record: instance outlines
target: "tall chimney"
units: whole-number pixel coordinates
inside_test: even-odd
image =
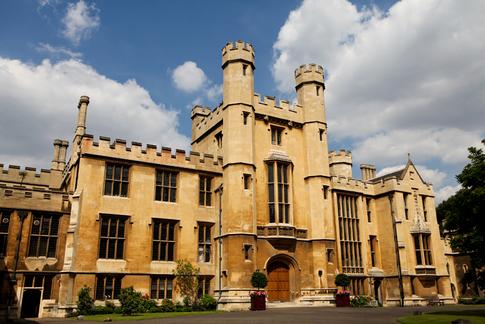
[[[89,102],[89,97],[87,96],[81,96],[79,101],[78,108],[79,109],[78,113],[78,117],[76,130],[75,137],[76,138],[85,134],[86,124],[87,109]]]
[[[59,154],[62,143],[63,142],[59,139],[55,139],[53,143],[54,148],[53,155],[53,159],[51,165],[51,169],[54,170],[58,170],[59,168]]]
[[[59,170],[63,171],[65,169],[66,163],[67,147],[68,149],[69,144],[67,140],[63,140],[62,139],[61,144],[59,151],[58,166]]]

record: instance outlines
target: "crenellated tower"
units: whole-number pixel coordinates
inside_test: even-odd
[[[222,137],[224,155],[223,184],[224,184],[222,206],[223,213],[222,222],[222,229],[224,237],[223,259],[228,260],[241,255],[244,244],[251,245],[254,250],[257,245],[254,238],[256,231],[255,193],[254,130],[255,124],[253,100],[254,92],[254,50],[251,44],[240,41],[233,43],[228,43],[222,50],[223,88],[223,95],[222,114],[223,118]],[[254,263],[239,264],[228,262],[222,266],[226,272],[226,286],[239,287],[250,287],[249,279],[254,269]],[[234,202],[235,196],[238,201]]]

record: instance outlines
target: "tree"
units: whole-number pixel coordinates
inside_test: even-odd
[[[264,273],[257,271],[256,271],[252,274],[251,281],[252,285],[254,288],[258,288],[258,290],[267,286],[267,281],[268,283],[267,277]]]
[[[176,268],[173,272],[175,276],[175,283],[176,289],[180,290],[180,295],[187,301],[189,305],[193,305],[197,303],[198,282],[198,278],[200,269],[193,266],[189,261],[185,260],[178,260]]]
[[[94,307],[94,301],[92,297],[90,295],[90,288],[86,286],[85,286],[79,290],[78,294],[77,309],[78,313],[82,315],[86,315],[89,314]]]
[[[468,276],[475,278],[479,287],[485,290],[485,254],[482,249],[485,245],[485,154],[481,148],[470,147],[468,157],[470,161],[456,177],[462,188],[457,193],[441,203],[437,208],[438,217],[443,223],[443,228],[450,237],[450,243],[453,250],[469,255],[471,259],[471,265],[470,269],[472,276]],[[485,146],[485,138],[481,143]]]

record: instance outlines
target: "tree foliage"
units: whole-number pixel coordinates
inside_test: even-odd
[[[451,247],[456,251],[467,254],[471,257],[471,270],[479,286],[483,289],[485,288],[485,254],[482,249],[485,245],[485,154],[482,148],[469,147],[469,157],[470,161],[456,177],[462,188],[457,193],[441,203],[437,208],[438,217],[443,223],[444,230],[449,234]],[[485,146],[485,138],[481,143]]]
[[[265,288],[267,284],[268,280],[267,281],[267,276],[263,273],[259,271],[255,271],[252,275],[251,280],[252,286],[259,289],[261,288]]]
[[[90,314],[91,311],[94,307],[94,301],[90,294],[90,288],[86,286],[85,286],[79,290],[78,294],[77,309],[79,314],[83,315]]]
[[[176,268],[173,272],[175,276],[175,286],[179,291],[181,296],[191,305],[196,304],[197,300],[198,284],[198,280],[200,269],[193,266],[189,261],[185,260],[178,260]]]
[[[138,292],[132,287],[121,289],[119,297],[121,311],[123,315],[131,315],[135,313],[143,311],[143,302],[142,293]]]

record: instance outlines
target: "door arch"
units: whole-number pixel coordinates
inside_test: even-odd
[[[290,280],[289,271],[290,269],[288,264],[281,261],[275,261],[270,264],[267,269],[268,275],[268,283],[267,287],[268,297],[268,301],[290,301]]]

